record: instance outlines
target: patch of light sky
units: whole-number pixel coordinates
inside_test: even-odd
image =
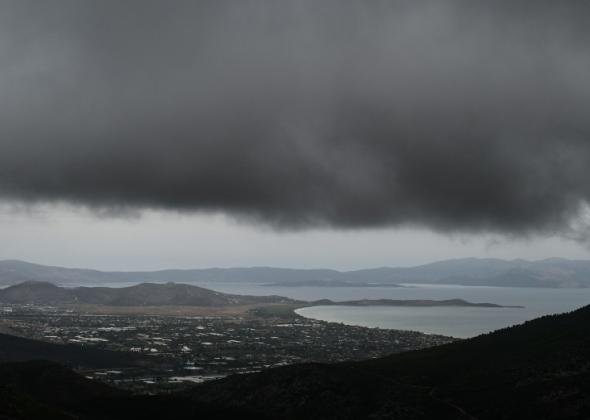
[[[390,228],[355,230],[318,229],[295,232],[278,232],[256,225],[241,223],[220,214],[181,214],[163,211],[146,211],[139,217],[132,215],[125,217],[108,215],[100,217],[86,211],[65,206],[38,206],[30,210],[3,205],[0,209],[0,259],[18,259],[42,264],[110,270],[151,270],[167,268],[190,268],[256,266],[270,266],[300,268],[331,268],[345,270],[384,266],[411,266],[444,259],[470,257],[540,259],[550,257],[581,259],[590,258],[590,251],[582,243],[557,237],[538,237],[526,239],[505,238],[495,235],[448,235],[415,228]]]

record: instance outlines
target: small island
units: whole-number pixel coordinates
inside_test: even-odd
[[[391,287],[398,288],[407,287],[402,285],[393,283],[374,283],[353,281],[355,282],[330,279],[317,279],[319,280],[297,281],[279,282],[263,284],[260,286],[269,287],[360,287],[364,288],[369,287]]]
[[[461,299],[433,300],[404,300],[382,299],[369,299],[342,301],[334,301],[327,299],[324,299],[312,302],[312,306],[391,306],[416,307],[471,307],[494,308],[524,308],[524,306],[508,306],[485,302],[483,303],[477,303],[471,302]]]

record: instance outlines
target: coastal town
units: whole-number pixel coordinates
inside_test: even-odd
[[[276,307],[254,308],[243,314],[202,316],[187,315],[111,314],[83,313],[67,307],[28,304],[24,305],[4,305],[0,307],[2,331],[28,338],[61,344],[73,344],[137,354],[152,362],[139,366],[102,369],[78,368],[86,377],[106,382],[120,387],[147,392],[178,389],[189,385],[234,374],[254,372],[282,365],[310,362],[334,362],[374,358],[404,351],[423,348],[451,342],[453,338],[416,332],[360,327],[307,319],[295,314],[290,308]]]

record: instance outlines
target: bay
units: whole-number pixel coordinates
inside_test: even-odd
[[[286,287],[236,283],[202,284],[201,286],[228,293],[259,295],[280,295],[296,299],[308,300],[329,299],[336,301],[364,299],[427,299],[438,300],[458,298],[477,303],[487,302],[502,305],[519,305],[525,308],[442,307],[391,307],[375,306],[363,307],[341,306],[315,306],[298,309],[297,314],[309,318],[360,326],[419,331],[425,333],[447,335],[462,338],[467,338],[524,322],[545,315],[570,311],[590,303],[590,289],[511,288],[502,287],[438,285],[420,284],[400,288],[384,287]]]
[[[340,306],[315,306],[298,309],[296,313],[308,318],[360,326],[418,331],[431,334],[440,334],[463,338],[469,337],[517,324],[545,315],[570,311],[590,303],[590,289],[571,289],[527,288],[475,286],[412,284],[405,287],[314,287],[308,286],[296,287],[270,286],[254,283],[226,283],[196,282],[192,284],[226,293],[252,295],[278,295],[308,301],[327,299],[338,301],[366,299],[421,299],[438,300],[459,298],[471,302],[480,303],[484,302],[510,306],[519,304],[525,308],[436,307],[390,307],[376,306],[362,307]],[[136,283],[110,283],[101,286],[116,287],[130,286]]]

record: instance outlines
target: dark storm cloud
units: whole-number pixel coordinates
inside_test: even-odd
[[[30,202],[63,201],[103,209],[165,208],[192,211],[221,211],[286,228],[316,226],[356,227],[408,224],[446,230],[521,233],[536,231],[563,231],[590,199],[590,76],[589,3],[580,1],[279,1],[37,1],[7,0],[0,4],[0,195],[6,200]]]

